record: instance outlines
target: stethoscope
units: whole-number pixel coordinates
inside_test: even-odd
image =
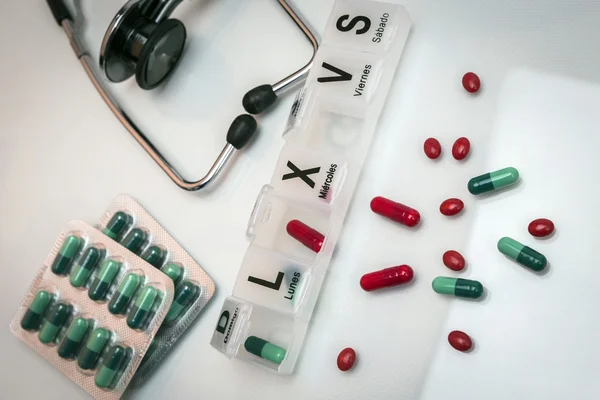
[[[182,22],[168,17],[183,0],[129,0],[119,11],[110,24],[102,42],[100,57],[100,66],[107,79],[113,82],[122,82],[135,74],[136,82],[142,89],[149,90],[159,86],[172,72],[183,52],[187,32]],[[83,45],[81,36],[77,31],[71,15],[63,0],[46,0],[56,20],[68,37],[72,47],[91,81],[112,112],[129,132],[170,178],[181,188],[191,191],[200,190],[216,178],[221,170],[226,167],[235,152],[243,148],[257,130],[257,122],[250,114],[259,114],[273,105],[277,99],[277,95],[295,83],[302,80],[310,69],[318,46],[317,40],[311,31],[285,0],[277,0],[314,47],[312,57],[306,65],[273,85],[261,85],[249,91],[244,97],[242,102],[245,110],[249,113],[238,116],[232,123],[226,137],[227,143],[206,175],[198,181],[191,182],[184,179],[120,107],[104,87],[93,67],[91,56]]]

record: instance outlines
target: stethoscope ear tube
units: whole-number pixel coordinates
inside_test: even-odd
[[[68,9],[63,0],[47,0],[47,3],[55,19],[59,26],[62,25],[62,22],[65,18],[72,21],[72,17]]]

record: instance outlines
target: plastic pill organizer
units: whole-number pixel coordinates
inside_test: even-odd
[[[10,325],[10,331],[96,399],[118,399],[133,377],[159,328],[167,315],[173,301],[174,287],[171,279],[100,232],[80,220],[68,223],[54,245]]]
[[[289,374],[293,372],[323,281],[382,109],[410,29],[410,19],[404,8],[398,5],[372,1],[336,1],[326,28],[323,40],[305,85],[294,103],[285,135],[285,143],[270,183],[262,189],[250,219],[247,234],[251,240],[231,296],[225,300],[211,342],[214,347],[228,356],[256,363],[282,374]]]

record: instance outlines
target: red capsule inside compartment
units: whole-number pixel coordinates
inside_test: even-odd
[[[414,278],[414,273],[411,267],[407,265],[400,265],[369,273],[362,276],[360,283],[361,288],[366,291],[371,291],[388,287],[409,283]]]
[[[292,237],[304,245],[304,246],[317,253],[321,250],[324,240],[324,235],[309,226],[298,220],[293,220],[287,223],[286,229],[287,233]]]
[[[420,223],[420,214],[418,211],[403,204],[395,202],[384,197],[379,196],[372,199],[370,206],[371,210],[377,214],[410,227],[414,227]]]

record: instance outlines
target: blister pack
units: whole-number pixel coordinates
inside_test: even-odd
[[[183,248],[136,200],[127,195],[120,195],[115,199],[99,221],[98,228],[108,236],[146,261],[171,279],[175,285],[174,301],[167,315],[133,381],[134,386],[142,384],[159,364],[168,351],[196,318],[214,294],[215,288],[214,282],[200,266]]]
[[[12,321],[10,325],[11,332],[41,355],[54,366],[96,399],[118,399],[131,381],[161,324],[167,315],[173,301],[174,286],[171,280],[147,263],[84,222],[71,220],[66,226],[56,241]]]

